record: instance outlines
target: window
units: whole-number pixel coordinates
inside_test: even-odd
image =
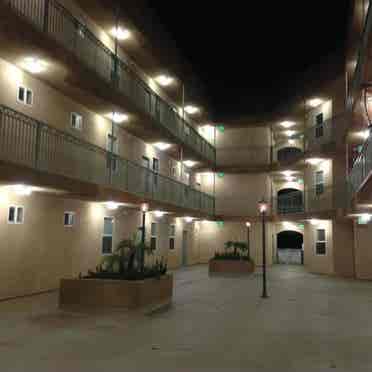
[[[24,208],[19,206],[11,206],[9,207],[8,216],[8,223],[11,224],[23,224],[24,222]]]
[[[19,85],[17,98],[18,102],[31,106],[33,103],[33,93],[31,89],[21,86],[20,87]]]
[[[65,212],[64,215],[64,226],[67,227],[71,227],[75,225],[75,212]]]
[[[316,195],[320,195],[324,193],[324,172],[322,171],[317,171],[315,175],[315,191]]]
[[[326,230],[324,229],[317,229],[316,232],[316,255],[326,255]]]
[[[174,225],[170,225],[169,230],[169,248],[170,250],[174,250],[175,248],[175,244],[176,226]]]
[[[71,115],[71,126],[73,129],[81,131],[82,129],[83,124],[83,120],[82,115],[78,114],[79,113],[72,112]]]
[[[187,185],[191,184],[190,183],[190,173],[186,171],[184,171],[184,180]]]
[[[113,230],[114,218],[110,217],[105,217],[104,220],[103,234],[102,243],[102,254],[105,255],[111,255],[113,251]]]
[[[157,186],[158,182],[158,175],[157,175],[159,172],[159,159],[155,158],[153,158],[153,164],[154,180],[154,186]]]
[[[315,124],[315,137],[318,138],[323,137],[324,133],[324,120],[323,113],[319,113],[315,118],[316,123]]]
[[[156,250],[157,246],[157,225],[156,223],[152,223],[151,226],[151,234],[150,247],[152,251]]]

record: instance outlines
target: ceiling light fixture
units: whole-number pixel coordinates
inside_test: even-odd
[[[296,125],[296,123],[292,121],[284,121],[279,124],[284,128],[288,129]]]
[[[156,143],[153,145],[160,150],[163,151],[164,151],[168,150],[171,146],[171,144],[160,142]]]
[[[174,78],[171,77],[167,75],[160,75],[156,77],[155,80],[158,84],[164,87],[170,86],[170,85],[174,83]]]
[[[115,123],[120,124],[120,123],[128,121],[129,118],[128,115],[116,112],[114,112],[107,114],[106,117]]]
[[[126,40],[130,38],[131,36],[131,34],[129,30],[125,28],[117,27],[118,28],[113,28],[110,33],[115,38],[119,40]]]
[[[309,104],[312,108],[316,108],[317,107],[323,103],[323,100],[319,98],[314,98],[309,100]]]
[[[197,107],[192,105],[188,105],[184,107],[184,109],[186,113],[192,115],[196,114],[200,112],[200,109]]]
[[[29,57],[25,58],[21,65],[24,69],[33,74],[38,74],[46,70],[47,66],[46,62],[45,62],[40,59],[33,57]]]

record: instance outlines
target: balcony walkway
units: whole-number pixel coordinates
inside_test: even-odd
[[[277,266],[270,270],[270,299],[264,301],[259,298],[261,275],[257,274],[249,278],[208,278],[205,265],[177,271],[174,306],[166,312],[144,316],[117,312],[106,314],[76,314],[59,312],[56,307],[57,294],[51,294],[9,302],[0,303],[0,341],[1,371],[7,372],[108,371],[152,371],[156,372],[195,371],[320,371],[370,371],[372,367],[370,312],[372,297],[372,282],[351,281],[308,274],[300,267]]]

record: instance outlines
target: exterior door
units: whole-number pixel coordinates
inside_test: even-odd
[[[184,230],[183,231],[182,248],[182,265],[185,266],[187,265],[187,261],[188,247],[188,231]]]

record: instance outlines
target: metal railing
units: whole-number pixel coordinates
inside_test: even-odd
[[[214,198],[207,194],[203,193],[175,180],[159,174],[110,152],[36,120],[5,106],[0,105],[0,159],[52,174],[64,176],[82,181],[103,185],[108,185],[120,190],[148,199],[190,209],[196,210],[210,215],[214,215]]]
[[[336,210],[336,209],[348,207],[348,190],[346,183],[335,186],[321,186],[308,189],[301,191],[295,191],[286,195],[278,196],[272,198],[272,209],[274,214],[282,215],[284,214],[307,213],[311,213]]]
[[[214,147],[197,132],[191,125],[187,124],[174,108],[153,91],[129,65],[118,57],[108,48],[81,22],[55,0],[0,0],[20,15],[24,17],[38,29],[46,33],[76,56],[84,65],[95,73],[101,78],[123,94],[134,103],[136,107],[151,116],[155,124],[169,132],[208,161],[215,162],[216,151]]]
[[[369,137],[364,144],[362,150],[360,154],[354,163],[351,171],[349,175],[349,182],[351,186],[351,191],[354,193],[358,192],[358,191],[372,171],[372,136]]]

